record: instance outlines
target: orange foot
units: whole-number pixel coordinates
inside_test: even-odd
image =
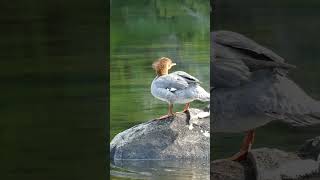
[[[248,154],[248,151],[241,151],[237,153],[232,156],[233,157],[228,158],[229,160],[236,161],[241,161],[246,159]]]
[[[163,120],[168,118],[174,116],[174,114],[169,114],[162,116],[156,119],[159,120]]]

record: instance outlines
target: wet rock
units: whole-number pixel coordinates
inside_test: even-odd
[[[152,120],[135,126],[120,133],[114,137],[110,144],[110,160],[123,159],[205,159],[209,160],[210,142],[210,120],[209,113],[198,109],[190,109],[189,113],[178,113],[173,117],[162,120]]]

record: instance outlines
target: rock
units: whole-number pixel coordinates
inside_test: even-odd
[[[238,162],[233,161],[229,160],[221,159],[223,160],[218,160],[211,162],[210,169],[211,167],[211,170],[210,175],[213,180],[246,180],[245,171],[245,167],[244,169],[243,165]]]
[[[316,137],[316,138],[308,140],[304,144],[297,153],[290,152],[286,152],[276,149],[266,148],[252,149],[248,154],[248,158],[244,161],[238,162],[234,162],[227,160],[216,160],[211,163],[211,175],[214,180],[303,180],[320,180],[320,137]]]
[[[286,152],[277,149],[263,148],[259,148],[261,149],[256,149],[249,152],[248,157],[252,163],[255,171],[256,176],[256,180],[271,180],[296,179],[300,179],[307,176],[317,173],[319,173],[319,164],[315,160],[309,159],[301,159],[297,154]]]
[[[312,139],[306,141],[299,150],[298,153],[299,156],[303,158],[309,158],[320,161],[320,136],[319,136]]]
[[[178,113],[173,117],[162,120],[151,120],[145,123],[139,124],[120,133],[114,137],[110,144],[110,160],[129,159],[159,159],[163,160],[168,159],[205,159],[209,160],[210,144],[210,117],[203,117],[204,111],[197,109],[190,109],[189,113]],[[201,114],[202,119],[197,116]]]

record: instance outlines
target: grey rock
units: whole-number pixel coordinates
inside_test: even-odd
[[[320,136],[306,141],[297,153],[291,152],[286,152],[281,150],[268,148],[264,148],[254,149],[248,153],[248,157],[247,160],[239,162],[235,162],[228,160],[216,160],[211,163],[211,176],[215,180],[320,180]]]
[[[301,159],[298,155],[294,153],[286,152],[276,149],[264,148],[256,149],[249,152],[248,156],[249,160],[253,163],[253,168],[254,166],[256,176],[256,180],[272,180],[295,179],[300,179],[307,176],[317,173],[319,173],[319,164],[315,160],[309,159]]]
[[[320,161],[320,136],[319,136],[312,139],[306,141],[299,150],[298,153],[299,156],[303,158],[308,158]]]
[[[246,180],[245,169],[243,165],[238,162],[232,161],[230,160],[222,159],[220,160],[212,161],[210,166],[211,170],[210,174],[212,179],[215,180]]]
[[[209,159],[210,143],[210,117],[206,117],[201,119],[196,115],[204,113],[204,110],[194,109],[190,109],[189,113],[178,113],[173,117],[162,120],[151,120],[128,129],[116,135],[110,144],[110,160],[129,159],[159,159],[163,160],[174,159]]]

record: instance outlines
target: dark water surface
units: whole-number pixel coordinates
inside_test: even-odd
[[[203,82],[202,86],[209,91],[209,57],[210,53],[209,46],[209,30],[210,26],[209,11],[209,1],[202,0],[201,3],[193,1],[186,1],[182,2],[157,0],[141,1],[124,0],[126,1],[113,1],[111,7],[111,52],[110,71],[111,75],[110,90],[111,95],[110,104],[110,128],[110,140],[118,133],[135,125],[158,117],[167,113],[168,106],[166,102],[163,102],[153,97],[150,92],[151,81],[155,78],[155,73],[151,66],[154,61],[159,58],[165,56],[170,58],[177,64],[171,71],[181,70],[185,71],[198,78]],[[202,162],[186,162],[182,167],[183,162],[169,161],[138,161],[114,164],[111,173],[114,179],[130,178],[161,179],[209,179],[209,167],[203,168]],[[190,104],[193,107],[205,107],[207,104],[196,102]],[[182,111],[183,105],[175,105],[173,111]]]
[[[21,180],[52,179],[104,179],[106,175],[106,150],[105,139],[107,114],[106,110],[108,101],[106,97],[106,38],[105,8],[104,4],[95,2],[87,3],[69,1],[65,2],[55,1],[0,1],[0,8],[0,83],[0,139],[1,143],[0,154],[0,179],[4,180],[17,179]]]
[[[274,0],[268,1],[257,1],[249,0],[243,1],[215,0],[215,10],[211,19],[212,26],[212,30],[229,30],[241,33],[261,44],[269,48],[284,58],[288,62],[297,66],[297,68],[291,71],[289,76],[313,98],[320,100],[320,85],[319,81],[320,73],[320,40],[319,42],[320,16],[320,3],[317,1],[278,1]],[[257,129],[256,140],[253,148],[264,147],[278,148],[283,150],[294,151],[307,139],[320,135],[320,127],[304,128],[293,128],[281,123],[273,123]],[[211,143],[213,147],[211,156],[215,158],[227,157],[238,151],[244,134],[241,133],[237,134],[215,134],[212,138]]]

